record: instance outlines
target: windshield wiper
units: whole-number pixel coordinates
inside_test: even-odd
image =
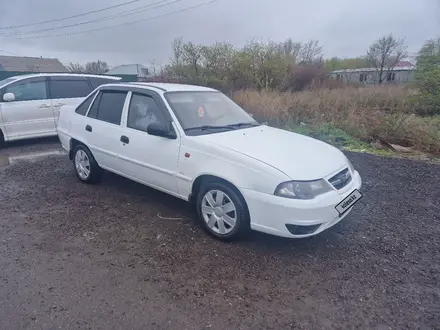
[[[242,127],[247,127],[245,126],[254,127],[259,126],[261,125],[257,123],[247,122],[241,122],[243,123],[239,123],[227,125],[229,127],[237,127],[235,128]]]
[[[204,125],[202,126],[193,127],[189,128],[187,128],[183,131],[200,130],[207,130],[224,129],[231,129],[235,130],[236,128],[236,127],[229,125],[218,126],[214,125]]]

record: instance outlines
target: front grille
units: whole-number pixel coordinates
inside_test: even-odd
[[[349,183],[351,182],[352,178],[348,168],[346,168],[329,179],[330,184],[331,184],[338,190],[342,189],[344,187]]]

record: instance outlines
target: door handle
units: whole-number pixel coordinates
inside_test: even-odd
[[[129,142],[129,138],[126,136],[121,136],[120,141],[124,143],[124,144],[128,144]]]
[[[54,107],[60,107],[66,104],[62,103],[57,103],[59,104],[55,104]]]
[[[89,132],[92,132],[92,127],[90,125],[86,125],[85,130]]]
[[[49,108],[50,106],[46,104],[42,104],[42,105],[37,106],[40,108]]]

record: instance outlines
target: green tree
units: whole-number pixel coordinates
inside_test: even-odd
[[[322,62],[322,48],[317,41],[310,41],[303,44],[294,42],[290,38],[283,42],[265,42],[254,41],[248,42],[242,49],[236,48],[231,44],[224,42],[217,42],[211,45],[200,45],[185,41],[181,38],[176,38],[172,44],[172,54],[170,63],[167,67],[168,74],[173,77],[178,77],[189,83],[203,84],[226,91],[230,91],[240,88],[254,88],[260,90],[268,90],[279,89],[284,91],[299,88],[298,86],[307,86],[314,78],[304,79],[306,75],[312,74],[313,70],[296,70],[296,66],[320,66]],[[293,75],[300,72],[302,76],[300,85],[294,81]]]
[[[431,39],[426,41],[418,54],[417,58],[416,85],[419,91],[415,98],[417,105],[417,109],[420,114],[440,114],[440,36],[436,39]]]

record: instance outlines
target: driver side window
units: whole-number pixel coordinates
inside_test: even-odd
[[[150,123],[160,122],[161,123],[165,123],[164,117],[160,107],[157,103],[152,97],[140,94],[133,93],[131,98],[128,112],[127,127],[142,131],[147,132],[147,128]]]
[[[21,101],[42,100],[47,99],[47,94],[46,83],[44,80],[34,81],[19,82],[10,85],[5,88],[4,93],[13,93],[15,96],[15,101]]]

